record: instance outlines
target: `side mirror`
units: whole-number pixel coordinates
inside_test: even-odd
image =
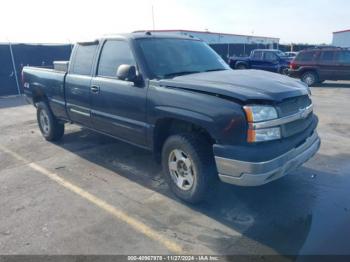
[[[119,66],[117,70],[117,77],[118,79],[127,81],[134,82],[137,80],[136,67],[132,65],[129,65],[123,64]]]

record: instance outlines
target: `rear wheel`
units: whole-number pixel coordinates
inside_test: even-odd
[[[311,71],[308,71],[306,72],[302,75],[301,80],[309,86],[313,86],[314,84],[318,82],[318,77],[316,73]]]
[[[203,138],[199,135],[195,134],[183,134],[179,135],[174,135],[169,137],[164,144],[162,152],[162,164],[165,177],[170,187],[177,197],[187,202],[194,203],[200,202],[205,196],[208,191],[209,186],[212,185],[215,177],[215,168],[211,145]]]
[[[236,67],[236,69],[241,70],[247,69],[247,66],[244,64],[238,64]]]
[[[47,104],[43,102],[39,102],[37,106],[37,119],[40,130],[45,139],[49,141],[56,141],[62,138],[62,137],[64,133],[64,124],[59,122],[58,121],[54,116],[51,111]]]

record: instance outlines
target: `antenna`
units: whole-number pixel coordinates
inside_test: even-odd
[[[154,7],[152,4],[152,17],[153,31],[155,30],[155,24],[154,11]]]

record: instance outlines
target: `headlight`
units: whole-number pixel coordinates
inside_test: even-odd
[[[266,121],[275,119],[279,118],[276,110],[273,106],[261,105],[248,105],[243,107],[248,121],[249,129],[248,127],[247,141],[250,143],[267,141],[281,139],[281,131],[280,127],[276,127],[261,129],[255,129],[250,124],[258,122]]]
[[[248,122],[258,122],[270,120],[275,119],[278,117],[277,112],[275,108],[271,106],[259,105],[246,105],[248,106],[244,106],[244,108],[247,118]]]

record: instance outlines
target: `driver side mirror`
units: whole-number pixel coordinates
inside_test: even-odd
[[[117,77],[118,79],[132,82],[136,82],[138,78],[136,71],[136,67],[132,65],[129,65],[123,64],[119,66],[117,70]]]

